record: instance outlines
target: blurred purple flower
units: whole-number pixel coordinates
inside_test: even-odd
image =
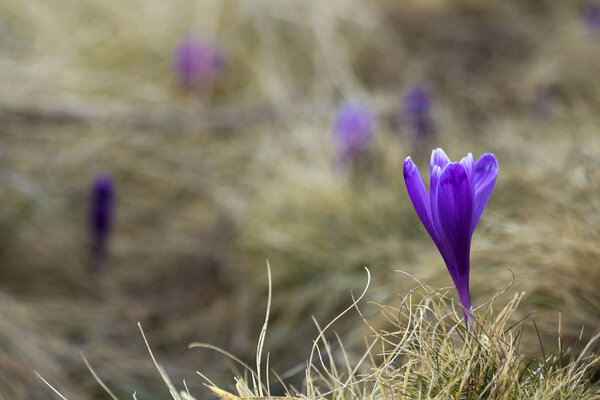
[[[174,57],[174,67],[178,78],[186,88],[190,89],[204,86],[218,76],[222,71],[224,67],[224,58],[220,51],[213,45],[201,39],[188,36],[181,41],[176,49]]]
[[[404,102],[406,110],[409,114],[414,115],[420,115],[427,114],[430,109],[432,100],[429,91],[422,86],[416,86],[409,90],[406,94],[404,98]]]
[[[443,150],[439,148],[432,152],[430,164],[430,194],[428,194],[418,169],[409,156],[404,163],[404,178],[409,196],[420,219],[442,255],[459,295],[459,299],[464,309],[465,321],[469,320],[472,310],[469,287],[470,253],[471,238],[491,194],[498,174],[498,165],[494,154],[484,154],[475,163],[471,152],[459,162],[451,162]]]
[[[591,30],[596,32],[600,32],[600,3],[595,3],[587,5],[583,12],[583,20],[586,26]]]
[[[91,237],[92,255],[93,259],[97,262],[101,262],[106,256],[106,249],[111,230],[114,217],[115,185],[112,177],[106,173],[101,173],[96,176],[93,182],[91,191],[89,224]]]
[[[415,86],[405,94],[403,101],[405,113],[411,127],[418,137],[425,136],[433,133],[433,128],[431,118],[431,113],[432,97],[429,91],[424,86]]]
[[[367,150],[368,146],[374,135],[375,123],[375,117],[366,106],[359,104],[349,104],[338,109],[333,130],[333,135],[338,151],[340,163],[345,164],[355,161],[363,155]]]

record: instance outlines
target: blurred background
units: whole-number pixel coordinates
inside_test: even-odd
[[[492,152],[498,157],[500,170],[497,184],[473,238],[470,290],[476,307],[513,283],[504,296],[527,291],[519,316],[533,315],[543,340],[552,346],[561,316],[565,341],[591,337],[600,327],[600,3],[586,1],[482,0],[326,1],[207,0],[155,1],[2,0],[0,9],[0,398],[54,399],[32,370],[36,370],[68,398],[106,398],[78,355],[82,350],[103,379],[119,396],[158,399],[169,395],[151,361],[136,325],[140,320],[156,356],[176,383],[185,378],[190,390],[208,397],[196,369],[225,387],[233,383],[230,361],[207,349],[186,349],[190,342],[214,343],[252,364],[267,302],[267,259],[273,270],[273,303],[265,350],[274,369],[300,386],[303,374],[293,375],[295,368],[304,366],[317,331],[311,315],[323,325],[352,302],[350,296],[365,287],[367,266],[373,277],[367,300],[395,306],[418,283],[398,270],[437,287],[452,286],[446,267],[415,213],[404,186],[402,164],[410,154],[427,182],[430,149],[442,146],[452,159]],[[339,334],[359,347],[362,342],[360,317],[352,315],[335,325]],[[533,355],[541,350],[529,319],[522,350]]]

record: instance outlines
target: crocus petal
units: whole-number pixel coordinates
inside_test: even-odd
[[[429,197],[426,190],[425,186],[418,169],[410,157],[407,157],[404,163],[404,176],[405,182],[409,196],[419,217],[429,234],[437,245],[438,240],[436,231],[435,231],[432,220]]]
[[[433,225],[435,229],[435,221],[437,217],[437,191],[439,178],[442,172],[441,168],[436,164],[432,169],[430,175],[430,207],[432,218]],[[441,247],[439,251],[443,253]],[[435,242],[438,244],[439,249],[439,242]]]
[[[437,240],[434,241],[446,265],[455,265],[456,263],[453,257],[453,251],[448,245],[442,245],[435,223],[438,218],[438,198],[437,194],[439,179],[442,173],[442,171],[439,166],[435,165],[431,171],[430,182],[430,207],[433,225],[437,235]]]
[[[472,172],[473,166],[474,161],[472,153],[468,153],[466,156],[461,159],[460,164],[464,167],[467,172],[468,176],[470,177],[472,176]]]
[[[487,153],[480,157],[474,165],[473,167],[472,182],[474,193],[473,212],[471,226],[471,233],[473,232],[484,210],[494,187],[498,172],[498,164],[494,155]]]
[[[464,167],[459,163],[451,163],[441,173],[437,186],[436,199],[434,216],[434,225],[438,234],[442,254],[446,253],[445,260],[464,307],[468,309],[471,307],[468,292],[469,266],[469,256],[471,237],[471,223],[473,211],[473,204],[474,194],[470,179]],[[469,304],[465,304],[468,300]]]
[[[442,171],[450,162],[450,160],[442,148],[436,148],[432,153],[430,163],[430,173],[432,172],[435,166],[438,166]]]

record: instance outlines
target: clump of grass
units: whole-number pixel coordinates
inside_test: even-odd
[[[600,358],[594,351],[600,333],[583,347],[579,341],[574,345],[566,345],[559,334],[555,349],[547,353],[540,341],[539,358],[529,358],[523,355],[520,348],[523,326],[527,318],[515,321],[514,315],[524,297],[524,293],[516,294],[507,301],[502,301],[506,292],[500,293],[474,311],[473,325],[465,326],[462,310],[447,294],[447,290],[433,290],[422,283],[404,297],[399,306],[376,305],[386,321],[383,327],[373,323],[358,305],[365,296],[370,280],[370,273],[367,286],[359,297],[353,300],[350,306],[323,328],[315,321],[318,331],[305,371],[305,378],[301,389],[286,385],[278,374],[269,371],[269,354],[264,361],[263,354],[271,297],[270,292],[266,318],[259,337],[255,370],[226,351],[206,344],[193,344],[189,346],[214,349],[226,355],[243,367],[244,371],[235,377],[235,394],[221,388],[198,372],[207,382],[206,386],[224,400],[259,399],[426,399],[600,399],[600,387],[595,381]],[[336,321],[349,311],[356,311],[369,331],[364,341],[367,350],[359,354],[345,348],[343,338],[331,331]],[[184,380],[184,390],[178,391],[154,356],[143,331],[141,331],[153,361],[174,400],[187,400],[197,398],[189,392]],[[271,396],[271,374],[283,388],[284,396]],[[84,357],[85,362],[98,382],[114,400],[118,398],[95,372]],[[355,330],[345,340],[362,333]]]
[[[557,351],[546,355],[541,348],[541,359],[525,359],[520,352],[521,324],[511,320],[524,294],[517,295],[496,312],[497,305],[494,299],[476,313],[476,326],[470,330],[465,329],[458,314],[463,313],[455,308],[441,292],[427,293],[415,306],[402,308],[396,331],[378,333],[384,346],[384,363],[376,371],[376,380],[381,387],[377,388],[385,398],[477,398],[494,399],[575,398],[599,392],[590,385],[587,374],[597,357],[586,355],[593,341],[577,354],[572,350],[563,350],[559,339]]]
[[[501,307],[498,294],[475,312],[475,326],[467,330],[462,319],[462,309],[451,301],[444,291],[432,291],[422,285],[403,299],[400,308],[381,306],[381,311],[387,318],[391,329],[376,329],[365,319],[371,331],[369,349],[363,358],[371,361],[371,367],[361,368],[347,364],[342,368],[321,362],[308,368],[314,372],[308,375],[308,398],[330,397],[335,398],[387,399],[438,398],[469,399],[507,399],[598,398],[600,391],[590,380],[599,358],[589,353],[597,337],[581,350],[579,344],[566,348],[560,336],[555,350],[547,354],[541,346],[540,357],[533,359],[524,357],[520,348],[523,320],[514,321],[513,316],[525,294],[517,294]],[[330,345],[323,340],[323,346],[329,351]]]

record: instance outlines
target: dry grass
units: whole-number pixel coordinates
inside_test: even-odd
[[[598,398],[600,391],[590,383],[590,377],[594,372],[599,358],[590,354],[597,337],[581,350],[579,343],[567,349],[559,336],[557,345],[551,353],[545,353],[543,347],[537,358],[523,357],[521,346],[523,320],[515,320],[515,313],[524,295],[516,295],[510,301],[500,301],[501,293],[477,309],[474,326],[471,330],[465,328],[461,309],[443,292],[420,286],[403,299],[400,308],[380,306],[390,325],[387,329],[376,329],[365,320],[371,331],[370,338],[366,340],[369,349],[357,365],[351,365],[342,350],[337,363],[319,361],[309,367],[308,398],[316,398],[429,399],[507,399]],[[332,359],[331,345],[323,339],[322,344]],[[371,366],[362,366],[362,362]]]
[[[564,343],[561,324],[557,327],[559,334],[554,348],[547,352],[541,342],[537,357],[525,357],[521,350],[524,319],[516,320],[515,313],[525,296],[517,293],[511,299],[507,292],[499,293],[476,310],[472,328],[466,329],[460,307],[449,297],[446,290],[433,290],[421,284],[404,297],[398,307],[377,305],[379,317],[386,319],[385,328],[373,326],[371,318],[365,318],[361,301],[367,293],[366,289],[349,307],[323,328],[316,322],[318,333],[307,361],[301,388],[287,385],[276,372],[270,369],[271,354],[263,355],[271,298],[269,294],[266,319],[258,341],[255,369],[226,351],[207,344],[191,344],[190,347],[200,347],[215,350],[229,357],[242,370],[235,373],[235,394],[220,388],[202,373],[198,372],[210,390],[225,400],[256,399],[378,399],[600,399],[600,386],[596,383],[600,358],[592,352],[597,346],[598,335],[589,342]],[[354,316],[363,320],[366,333],[362,355],[347,348],[335,329],[335,322],[345,314],[354,311]],[[151,357],[173,400],[184,400],[198,398],[183,380],[183,390],[179,390],[155,358],[143,330],[142,335]],[[113,400],[119,399],[84,358],[86,364],[100,385]],[[276,396],[271,391],[277,386],[282,396]],[[51,389],[58,391],[42,378]],[[354,339],[360,331],[353,332]]]

